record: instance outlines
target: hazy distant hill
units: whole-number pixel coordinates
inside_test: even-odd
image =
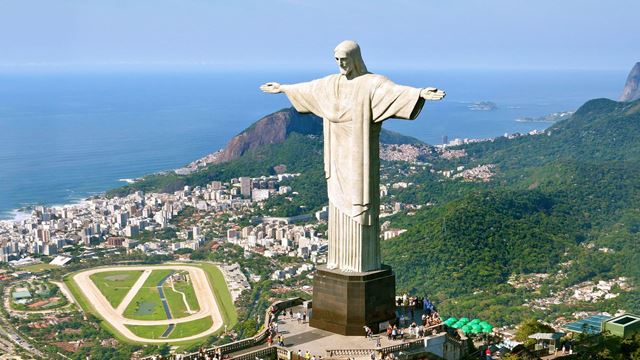
[[[628,76],[620,101],[632,101],[640,98],[640,62],[635,64]]]

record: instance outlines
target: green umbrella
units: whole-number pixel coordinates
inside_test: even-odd
[[[454,317],[449,317],[448,319],[443,322],[450,322],[454,323],[458,321],[458,319]]]
[[[471,324],[476,324],[480,322],[480,320],[476,318],[470,321]]]
[[[478,324],[482,326],[489,325],[491,325],[486,321],[482,321],[478,323]]]
[[[471,330],[471,333],[477,334],[481,332],[481,330],[477,329],[476,330],[475,328]]]
[[[465,324],[463,324],[458,321],[459,322],[457,322],[450,326],[457,329],[463,326]]]
[[[471,332],[473,330],[470,328],[465,328],[463,327],[462,329],[465,334],[467,334]]]
[[[461,318],[458,320],[465,323],[467,323],[469,322],[469,318],[465,317]]]
[[[485,333],[492,333],[493,328],[491,327],[486,327],[482,329],[482,332]]]
[[[473,325],[472,326],[473,330],[475,330],[479,331],[483,328],[479,325],[475,324]]]

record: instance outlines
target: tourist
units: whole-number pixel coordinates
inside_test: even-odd
[[[398,332],[397,326],[395,324],[392,329],[391,336],[392,340],[396,340]]]
[[[269,335],[267,339],[267,342],[269,347],[272,346],[273,340],[272,335]]]
[[[310,360],[311,358],[311,356],[308,350],[306,350],[305,355],[306,356],[304,356],[306,360]]]
[[[300,349],[298,349],[297,354],[297,358],[298,360],[302,359],[302,353]]]
[[[365,338],[371,338],[372,336],[372,331],[369,327],[365,325],[364,328],[365,334]]]
[[[417,336],[417,325],[415,321],[411,323],[410,328],[410,334],[413,336]]]
[[[305,310],[303,313],[302,322],[305,323],[306,321],[307,316],[307,312]]]
[[[387,328],[387,336],[388,340],[391,340],[392,334],[392,330],[393,330],[391,325],[388,325]]]
[[[300,324],[302,320],[302,314],[299,312],[297,312],[296,315],[297,319],[297,323]]]

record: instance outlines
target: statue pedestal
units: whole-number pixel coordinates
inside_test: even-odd
[[[312,316],[310,320],[310,326],[343,335],[355,335],[364,336],[364,325],[369,326],[374,332],[378,332],[381,324],[385,329],[388,322],[394,322],[396,318],[395,307],[395,276],[389,266],[383,265],[382,270],[358,273],[349,273],[336,270],[329,270],[324,266],[319,267],[314,277]]]

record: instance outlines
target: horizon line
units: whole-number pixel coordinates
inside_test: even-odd
[[[15,72],[47,72],[51,73],[60,72],[129,72],[133,71],[142,72],[188,71],[209,72],[232,71],[238,73],[246,73],[270,71],[283,72],[287,71],[298,72],[302,71],[317,72],[331,71],[334,67],[315,64],[305,67],[298,65],[286,65],[253,67],[249,66],[233,66],[221,64],[177,63],[52,63],[0,64],[0,73]],[[635,62],[628,67],[595,67],[577,66],[573,67],[561,66],[556,67],[542,66],[494,66],[486,67],[440,66],[436,65],[431,66],[400,65],[395,67],[383,66],[369,66],[377,71],[387,71],[391,72],[404,71],[630,71]]]

